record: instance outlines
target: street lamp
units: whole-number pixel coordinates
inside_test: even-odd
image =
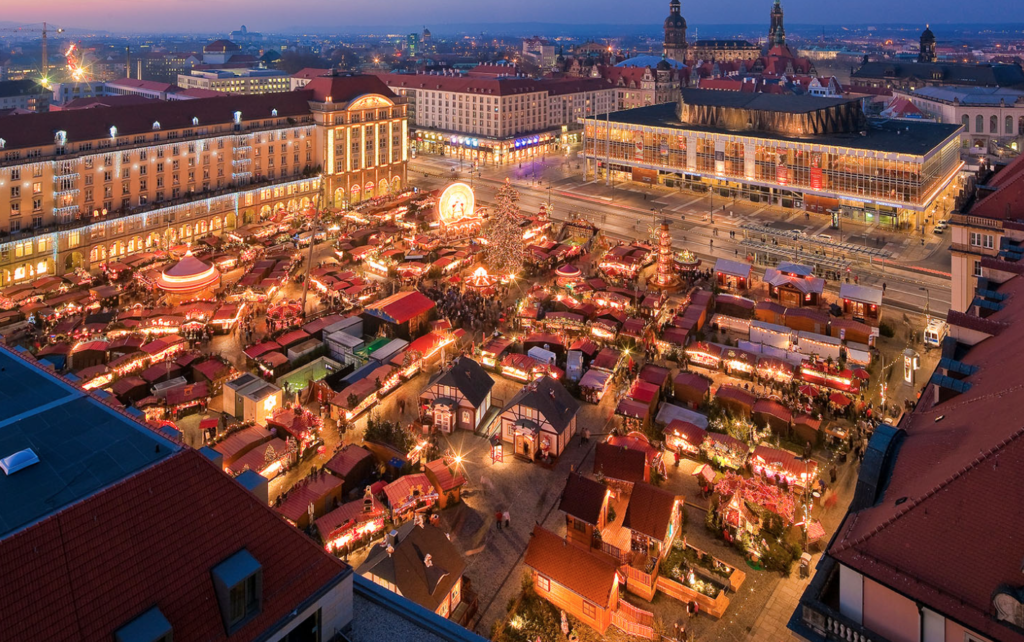
[[[926,323],[930,316],[930,293],[928,287],[919,287],[918,289],[926,293],[926,305],[925,309]]]

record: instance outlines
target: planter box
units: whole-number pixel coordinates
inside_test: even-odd
[[[728,573],[728,589],[736,593],[744,582],[746,575],[744,572],[712,556],[711,558],[732,571]],[[708,553],[696,547],[686,543],[686,547],[691,549],[696,552],[699,557]]]
[[[658,576],[657,581],[657,589],[678,600],[685,602],[695,601],[700,605],[701,610],[714,617],[720,619],[724,614],[730,603],[725,590],[720,591],[716,598],[711,598],[665,576]]]

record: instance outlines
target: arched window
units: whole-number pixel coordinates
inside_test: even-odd
[[[1005,116],[1005,135],[1013,135],[1013,116]]]
[[[998,121],[997,116],[993,115],[990,118],[989,129],[989,133],[998,133]]]
[[[979,114],[975,119],[975,131],[978,133],[984,133],[984,120],[983,116]]]
[[[970,122],[969,115],[963,115],[961,120],[964,131],[966,133],[970,132]]]

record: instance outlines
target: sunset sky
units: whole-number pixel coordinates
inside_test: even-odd
[[[491,0],[433,0],[429,2],[406,0],[217,0],[43,0],[39,2],[5,2],[0,19],[10,22],[50,22],[60,26],[116,30],[223,32],[245,23],[251,30],[270,31],[299,27],[341,30],[345,27],[431,25],[510,22],[656,24],[667,14],[668,0],[646,0],[640,3],[615,0],[519,0],[515,2],[495,2]],[[1024,0],[987,0],[984,12],[973,14],[963,0],[858,0],[851,2],[832,0],[783,0],[787,23],[843,25],[897,23],[963,24],[978,21],[1024,22]],[[771,0],[724,0],[693,2],[683,1],[683,13],[691,27],[724,23],[747,24],[766,22]]]

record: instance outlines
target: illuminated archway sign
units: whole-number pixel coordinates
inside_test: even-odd
[[[472,188],[463,183],[453,183],[446,188],[439,198],[438,207],[439,216],[442,224],[447,225],[453,224],[462,219],[472,217],[475,209],[475,196]]]

